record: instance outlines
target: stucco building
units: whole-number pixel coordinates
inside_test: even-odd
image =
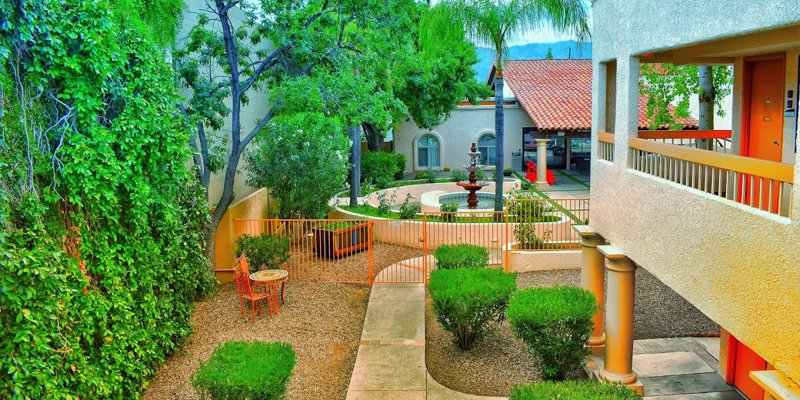
[[[537,162],[537,140],[546,139],[546,154],[548,168],[580,168],[582,159],[588,164],[590,147],[589,140],[592,123],[592,60],[514,60],[505,62],[504,79],[505,167],[521,170],[524,158]],[[446,122],[430,130],[420,129],[411,120],[404,123],[394,131],[394,151],[406,154],[406,171],[410,172],[428,169],[461,168],[468,163],[467,152],[471,143],[476,142],[488,168],[493,167],[496,151],[494,125],[494,100],[485,100],[476,105],[465,102],[460,103]],[[646,98],[640,97],[638,123],[643,129],[649,126]],[[696,129],[697,121],[691,117],[677,120],[686,129]],[[495,72],[492,67],[486,83],[492,87]]]
[[[637,381],[630,364],[634,269],[645,268],[722,327],[720,373],[750,399],[797,398],[800,370],[800,189],[794,183],[800,176],[800,164],[796,156],[798,141],[798,64],[800,60],[800,2],[780,0],[746,1],[718,1],[594,0],[593,5],[593,46],[591,222],[580,230],[585,239],[585,266],[587,286],[605,275],[609,283],[603,294],[602,282],[595,290],[606,299],[605,327],[600,317],[592,343],[604,349],[605,363],[601,375],[609,380],[628,383]],[[688,148],[658,141],[639,129],[637,108],[640,63],[656,63],[733,65],[734,73],[730,150],[726,153]],[[712,131],[698,137],[715,137]]]

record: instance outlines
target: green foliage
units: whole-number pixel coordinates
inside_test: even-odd
[[[530,288],[515,293],[508,305],[507,316],[515,335],[526,343],[534,357],[541,366],[544,377],[549,380],[563,380],[566,376],[582,367],[588,351],[586,345],[592,329],[592,318],[597,310],[593,294],[586,290],[571,286],[561,286],[549,288]]]
[[[512,175],[513,170],[510,168],[505,168],[503,171],[503,175],[507,177],[513,176]]]
[[[461,349],[468,350],[472,348],[475,342],[490,334],[504,318],[504,313],[510,297],[516,288],[516,273],[505,274],[502,270],[481,268],[463,268],[459,269],[438,269],[431,272],[429,283],[429,290],[437,320],[445,330],[452,334],[456,343]]]
[[[361,165],[361,173],[362,179],[371,180],[380,188],[387,188],[397,173],[402,171],[399,166],[400,164],[398,155],[402,157],[403,169],[405,164],[405,156],[398,153],[374,152],[368,152],[362,156]]]
[[[257,269],[265,268],[268,269],[277,269],[289,259],[289,237],[283,237],[264,233],[260,235],[252,235],[244,234],[236,240],[236,257],[240,257],[242,253],[246,254],[247,259],[252,266]]]
[[[140,398],[143,386],[167,355],[177,350],[190,331],[189,320],[194,301],[213,288],[213,276],[205,256],[204,233],[208,226],[208,209],[202,190],[186,167],[190,156],[187,127],[175,107],[179,99],[170,68],[159,50],[136,29],[120,26],[111,11],[113,5],[102,0],[5,2],[0,7],[0,164],[0,186],[0,324],[0,399],[49,398]],[[85,261],[86,276],[81,272],[78,261]]]
[[[546,60],[552,60],[553,58],[552,49],[550,48],[548,48],[547,53],[545,57]]]
[[[255,187],[270,187],[270,195],[278,201],[280,218],[323,218],[329,209],[328,200],[334,196],[344,184],[348,172],[347,157],[349,146],[349,141],[340,123],[336,120],[319,113],[299,113],[277,118],[267,129],[267,133],[257,139],[256,148],[249,154],[248,173],[248,185]]]
[[[392,153],[394,158],[397,164],[397,173],[395,173],[394,178],[396,180],[400,180],[404,178],[404,174],[406,166],[406,156],[401,153]]]
[[[445,202],[440,205],[441,216],[444,222],[453,222],[456,218],[456,214],[455,214],[458,210],[458,204],[454,202]]]
[[[647,97],[647,117],[650,121],[650,129],[658,129],[666,126],[672,129],[680,129],[684,127],[677,123],[677,119],[689,117],[690,97],[701,94],[698,65],[677,65],[665,63],[657,64],[642,64],[640,70],[639,93]],[[712,76],[714,91],[714,102],[717,115],[724,118],[725,112],[721,101],[731,93],[733,82],[733,72],[731,67],[723,66],[713,66]]]
[[[463,181],[467,181],[468,179],[468,174],[466,170],[462,169],[457,169],[452,171],[451,175],[451,179],[454,181],[458,182]]]
[[[486,171],[484,169],[480,169],[480,168],[476,170],[476,177],[477,181],[486,181],[487,179]]]
[[[442,168],[442,171],[446,173],[451,172],[451,168],[448,166],[446,166]]]
[[[458,245],[443,245],[438,247],[435,253],[436,265],[437,269],[479,268],[485,268],[488,264],[489,253],[484,247],[468,244],[460,244]]]
[[[572,381],[554,382],[550,381],[538,382],[517,385],[512,390],[509,396],[509,400],[637,400],[642,398],[635,391],[623,385],[604,383],[600,383],[593,380],[581,380],[577,381]]]
[[[420,203],[413,201],[411,194],[407,194],[407,195],[400,207],[399,211],[401,219],[414,219],[417,213],[420,209]]]
[[[428,183],[434,183],[437,175],[436,174],[432,169],[425,169],[427,170],[417,171],[415,174],[415,179],[418,180],[424,180]]]
[[[161,47],[167,47],[173,44],[185,6],[183,0],[112,0],[111,5],[117,23],[121,26],[136,29]]]
[[[543,230],[540,237],[537,228],[534,222],[520,222],[514,228],[513,233],[518,243],[519,249],[527,249],[529,250],[542,249],[547,247],[552,238],[552,230]]]
[[[389,213],[396,200],[397,195],[397,191],[395,190],[391,192],[391,195],[387,194],[389,191],[383,191],[379,192],[376,196],[379,203],[378,208],[377,206],[378,211],[382,216]]]
[[[216,348],[209,359],[202,364],[192,378],[192,385],[199,391],[201,399],[220,400],[237,400],[242,399],[265,400],[276,400],[285,398],[287,386],[296,362],[296,354],[289,343],[268,343],[257,341],[230,341]]]

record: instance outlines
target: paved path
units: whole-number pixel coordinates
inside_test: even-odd
[[[439,384],[428,374],[425,361],[425,288],[423,283],[405,284],[379,284],[373,286],[363,327],[360,346],[348,390],[347,400],[499,400],[505,398],[468,395],[451,390]],[[732,387],[728,386],[717,372],[719,367],[719,338],[670,338],[639,340],[634,341],[634,368],[644,386],[646,400],[738,400],[743,399]],[[383,271],[376,277],[376,281],[393,281],[386,276],[419,276],[421,270],[412,266],[421,265],[421,257],[393,265]],[[602,367],[602,358],[594,357],[595,366]]]

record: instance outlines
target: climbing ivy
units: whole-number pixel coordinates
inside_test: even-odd
[[[203,233],[209,221],[203,192],[189,172],[188,128],[177,114],[178,99],[170,66],[146,30],[120,22],[114,5],[105,0],[41,0],[2,2],[0,10],[0,168],[0,193],[0,398],[27,399],[56,399],[139,398],[149,376],[190,332],[189,321],[193,301],[211,289],[213,278],[204,255]]]

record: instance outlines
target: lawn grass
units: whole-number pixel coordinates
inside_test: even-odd
[[[492,212],[485,212],[483,216],[481,212],[477,212],[478,216],[464,216],[458,215],[456,216],[428,215],[424,218],[428,222],[468,223],[497,223]],[[370,205],[358,205],[354,207],[348,206],[340,206],[343,210],[367,216],[397,220],[401,220],[399,212],[393,211],[383,214],[375,207]],[[552,215],[545,215],[532,222],[538,223],[543,222],[558,222],[562,218]],[[417,214],[413,220],[423,220],[423,215]],[[517,221],[512,215],[507,222],[513,223]],[[505,222],[505,215],[502,221],[499,222]],[[464,212],[462,215],[468,213]]]
[[[388,187],[384,188],[373,187],[367,191],[362,183],[361,196],[366,196],[377,191],[387,189],[413,185],[420,184],[425,184],[432,183],[425,179],[416,179],[412,180],[399,180],[391,182]],[[436,178],[433,183],[440,183],[455,182],[452,178]],[[349,190],[343,190],[336,195],[336,197],[344,197],[349,196]]]

